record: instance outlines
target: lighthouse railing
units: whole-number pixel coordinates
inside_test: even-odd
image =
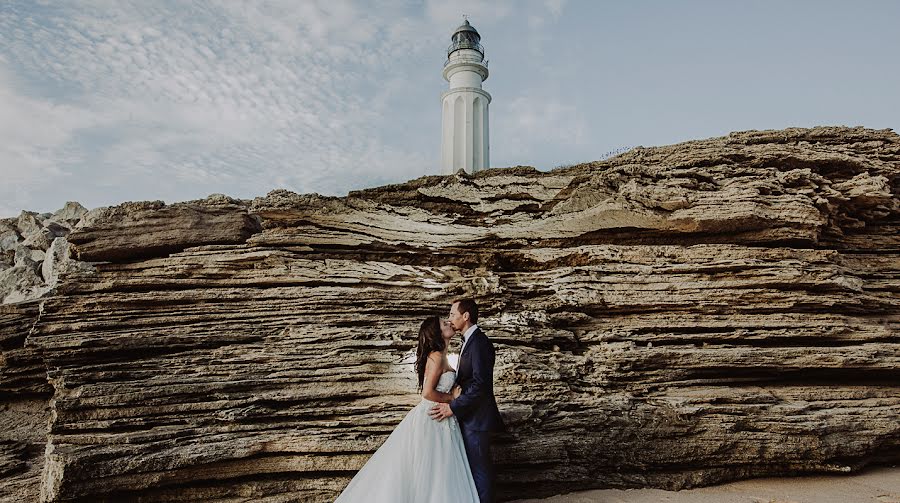
[[[472,49],[477,51],[484,55],[484,50],[480,43],[469,40],[463,40],[452,43],[447,50],[448,54],[457,50],[464,49]]]

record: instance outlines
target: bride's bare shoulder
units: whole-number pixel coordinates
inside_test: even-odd
[[[452,366],[449,363],[449,361],[443,353],[439,351],[433,351],[429,354],[428,359],[434,361],[432,362],[440,368],[442,373],[453,370]]]

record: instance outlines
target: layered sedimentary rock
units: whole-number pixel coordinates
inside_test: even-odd
[[[4,336],[3,387],[14,396],[39,396],[52,386],[45,459],[0,441],[0,476],[43,466],[38,484],[0,485],[7,494],[49,501],[156,500],[331,501],[418,399],[409,358],[420,321],[427,315],[444,313],[454,297],[473,295],[483,307],[481,323],[498,348],[494,390],[509,430],[498,436],[495,453],[503,499],[609,486],[685,487],[756,475],[843,471],[897,459],[900,445],[900,232],[900,137],[892,132],[840,127],[742,133],[666,147],[638,148],[609,160],[545,172],[523,167],[421,179],[333,198],[276,191],[250,202],[218,197],[173,205],[135,203],[93,211],[69,237],[72,257],[94,264],[62,270],[57,287],[34,305],[16,303],[0,313]]]
[[[53,390],[47,379],[46,368],[38,350],[32,347],[24,347],[27,337],[39,315],[39,306],[36,301],[12,305],[0,305],[0,501],[14,500],[35,501],[40,487],[40,475],[43,464],[43,454],[47,440],[47,424],[49,416],[49,403]]]
[[[38,316],[40,305],[36,300],[49,294],[58,284],[60,272],[67,270],[91,270],[89,265],[70,258],[66,237],[88,211],[77,202],[68,202],[55,213],[38,213],[23,210],[17,218],[0,219],[0,500],[27,498],[38,494],[43,455],[47,439],[47,422],[49,415],[49,402],[53,389],[47,379],[46,368],[37,347],[26,347],[26,339]]]

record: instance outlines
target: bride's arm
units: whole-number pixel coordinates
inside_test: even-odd
[[[422,394],[423,398],[430,401],[448,403],[455,397],[450,393],[438,392],[435,388],[442,374],[441,356],[439,352],[434,352],[428,356],[426,364]]]

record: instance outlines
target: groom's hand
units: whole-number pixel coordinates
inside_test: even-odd
[[[433,420],[441,421],[454,415],[452,410],[448,403],[438,403],[429,411],[429,415]]]

